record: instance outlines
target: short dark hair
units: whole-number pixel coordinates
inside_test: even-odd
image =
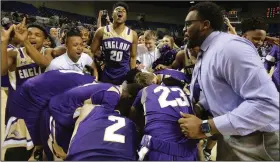
[[[115,9],[116,8],[119,6],[120,6],[124,8],[125,8],[126,12],[129,12],[129,9],[128,5],[124,2],[121,1],[116,3],[113,5],[113,12]]]
[[[136,68],[133,68],[135,69],[131,69],[131,70],[127,72],[125,79],[126,77],[127,84],[135,83],[135,77],[137,73],[141,72],[142,71]]]
[[[263,17],[253,17],[245,19],[241,22],[241,26],[242,34],[246,33],[248,31],[260,29],[258,30],[264,30],[266,31],[268,27],[268,26],[265,22]]]
[[[133,84],[127,84],[127,89],[128,93],[133,97],[131,98],[135,98],[140,90],[144,88],[144,86],[136,83],[131,83]]]
[[[71,28],[68,32],[67,30],[66,36],[66,40],[70,37],[76,36],[80,36],[81,38],[81,33],[79,29],[76,27]]]
[[[39,24],[34,24],[36,23],[28,25],[27,29],[28,28],[31,28],[32,27],[40,29],[43,33],[45,38],[49,37],[48,36],[48,33],[46,29],[41,25]]]
[[[53,48],[57,47],[56,46],[55,40],[49,35],[48,34],[47,40],[48,38],[51,43],[50,47]]]
[[[194,7],[193,5],[189,10],[189,12],[194,10],[198,11],[198,15],[202,20],[206,20],[210,21],[210,24],[214,31],[221,31],[223,27],[224,22],[223,21],[223,16],[221,8],[216,4],[212,2],[199,2],[201,3],[197,3]]]
[[[166,86],[177,86],[182,89],[184,88],[185,84],[184,82],[171,77],[167,77],[169,78],[164,78],[162,81],[162,83]]]

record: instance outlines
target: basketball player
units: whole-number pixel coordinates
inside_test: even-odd
[[[275,84],[278,91],[279,93],[280,91],[280,78],[279,74],[280,66],[280,49],[279,45],[274,44],[270,52],[266,57],[265,60],[265,65],[264,63],[266,70],[267,68],[268,73],[269,73],[272,67],[275,66],[275,67],[274,71],[272,75],[272,79]]]
[[[111,83],[118,85],[122,84],[125,79],[126,73],[131,69],[135,68],[136,64],[136,50],[138,41],[136,32],[132,30],[125,26],[125,22],[127,18],[128,6],[123,2],[117,2],[113,7],[113,15],[112,13],[113,20],[113,24],[102,27],[97,30],[94,37],[91,47],[92,52],[95,56],[97,51],[102,44],[102,50],[105,55],[105,66],[101,77],[101,81]]]
[[[60,70],[58,71],[51,71],[40,75],[28,80],[16,91],[14,93],[12,100],[12,102],[8,102],[7,105],[9,108],[10,117],[7,123],[6,131],[5,140],[3,144],[5,149],[7,148],[20,147],[24,150],[31,150],[35,146],[41,145],[40,138],[40,132],[38,131],[40,127],[40,119],[42,111],[47,108],[50,98],[71,88],[88,83],[92,83],[94,80],[90,75],[68,70]],[[12,158],[16,158],[13,154],[6,155],[6,159]],[[22,159],[12,159],[15,160],[24,160]]]
[[[197,160],[197,141],[185,138],[178,125],[176,122],[180,117],[180,112],[185,112],[193,114],[189,99],[186,93],[182,89],[185,84],[180,81],[170,77],[163,80],[163,85],[156,85],[154,84],[146,87],[138,93],[137,97],[133,105],[129,118],[133,120],[137,125],[140,132],[140,135],[144,135],[141,142],[141,148],[139,152],[139,160],[158,161],[165,161],[174,160],[185,161],[183,160],[193,161]]]
[[[130,120],[120,115],[118,111],[114,111],[114,107],[111,107],[109,103],[103,103],[102,105],[98,105],[88,104],[84,105],[82,109],[79,117],[77,120],[67,156],[66,160],[89,161],[137,161],[137,151],[138,143],[137,132],[135,124]],[[101,95],[97,93],[96,95]]]
[[[24,18],[22,22],[16,26],[14,30],[16,37],[20,40],[24,47],[17,50],[12,50],[8,51],[7,58],[7,62],[10,78],[11,83],[14,90],[19,86],[26,80],[42,73],[43,69],[48,66],[52,58],[51,54],[53,50],[47,50],[43,48],[43,44],[46,38],[47,38],[47,34],[46,30],[42,27],[38,25],[33,24],[28,26],[28,28],[25,27],[26,23],[26,18]]]
[[[66,155],[69,145],[72,133],[73,133],[76,120],[81,114],[82,108],[84,104],[102,105],[112,111],[113,111],[121,98],[127,98],[131,96],[136,96],[141,87],[140,88],[132,84],[127,85],[125,89],[123,86],[118,87],[108,83],[97,83],[93,82],[95,83],[86,84],[69,90],[52,98],[49,104],[49,110],[43,113],[43,120],[40,120],[43,122],[41,126],[42,138],[44,145],[44,149],[46,153],[49,160],[56,160],[60,159],[65,160]],[[53,141],[51,145],[50,146],[50,141]],[[99,128],[100,130],[100,126],[95,126]],[[130,109],[127,106],[126,109]]]
[[[46,49],[42,46],[44,42],[47,37],[47,32],[42,26],[34,24],[29,25],[26,29],[26,18],[24,18],[22,22],[14,27],[15,36],[21,43],[24,47],[17,49],[15,48],[7,52],[7,60],[1,60],[4,61],[8,61],[4,64],[7,65],[8,72],[10,84],[7,102],[6,114],[6,122],[10,118],[8,102],[13,102],[13,93],[27,80],[42,73],[52,58],[52,49]]]
[[[10,85],[9,80],[9,78],[7,74],[8,68],[7,63],[8,62],[3,60],[7,60],[7,51],[12,50],[10,49],[16,48],[13,45],[9,44],[12,36],[11,37],[14,27],[14,25],[11,25],[6,31],[3,27],[1,30],[1,58],[2,62],[1,67],[1,88],[5,88],[4,89],[7,95],[7,90]]]
[[[189,84],[191,80],[193,68],[194,68],[195,61],[199,51],[199,47],[196,47],[192,49],[187,49],[186,46],[184,50],[180,50],[176,55],[175,59],[171,65],[167,66],[161,64],[156,67],[155,70],[172,69],[184,69],[184,72],[187,78],[188,78],[188,82],[187,83]]]

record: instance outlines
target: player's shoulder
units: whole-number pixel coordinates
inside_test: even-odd
[[[83,52],[81,55],[81,58],[86,60],[90,59],[91,61],[92,59],[88,54]]]
[[[126,26],[128,29],[128,31],[129,29],[133,36],[139,37],[137,35],[137,32],[127,26]]]
[[[95,35],[97,37],[102,37],[105,31],[106,31],[105,28],[107,26],[102,26],[104,27],[100,27],[96,30]]]

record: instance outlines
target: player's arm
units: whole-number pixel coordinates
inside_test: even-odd
[[[50,60],[53,60],[52,51],[54,50],[51,48],[47,48],[45,51],[45,57]]]
[[[97,52],[101,45],[103,36],[104,29],[105,28],[102,27],[98,28],[98,29],[95,34],[91,45],[91,51],[94,56],[97,56]]]
[[[272,37],[266,36],[265,41],[266,41],[272,44],[277,45],[279,46],[280,44],[280,38]]]
[[[1,76],[6,75],[8,71],[8,61],[7,50],[10,37],[11,32],[14,30],[14,25],[12,25],[8,30],[2,29],[1,32]]]
[[[95,76],[97,82],[98,80],[98,73],[96,65],[94,61],[93,61],[91,65],[91,66],[93,70],[93,76]]]
[[[144,111],[143,106],[141,102],[142,94],[143,94],[143,90],[140,90],[137,95],[133,104],[129,113],[129,119],[130,119],[135,123],[140,134],[141,137],[143,134],[143,132],[145,124]]]
[[[30,40],[24,40],[23,43],[24,47],[26,48],[27,52],[32,60],[41,67],[45,68],[46,67],[49,65],[52,59],[52,57],[46,57],[41,54],[29,41]]]
[[[53,59],[54,58],[59,56],[65,53],[66,53],[67,50],[65,46],[58,46],[54,48],[53,47],[52,54]]]
[[[274,45],[269,54],[266,56],[264,64],[266,69],[269,74],[271,70],[271,69],[275,64],[277,59],[276,57],[278,52],[278,48],[280,48]]]
[[[44,56],[31,44],[27,38],[28,32],[27,28],[26,27],[26,18],[24,17],[23,21],[19,24],[15,26],[15,35],[23,44],[26,49],[28,54],[34,62],[40,66],[40,67],[44,68],[48,66],[50,64],[51,60]]]
[[[1,41],[1,76],[2,76],[6,75],[8,71],[8,67],[7,54],[8,41]]]
[[[133,40],[132,45],[130,51],[130,68],[133,69],[136,67],[136,59],[137,49],[138,37],[136,32],[134,31],[132,31],[133,36]]]
[[[182,50],[180,51],[176,54],[176,55],[175,59],[172,63],[171,65],[167,66],[161,64],[156,67],[155,70],[171,69],[177,69],[181,67],[183,67],[185,58],[185,52],[186,51]]]

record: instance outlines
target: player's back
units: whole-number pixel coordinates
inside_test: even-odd
[[[165,78],[171,77],[178,80],[182,81],[186,83],[190,83],[191,79],[192,78],[190,78],[182,72],[177,70],[171,69],[166,69],[162,70],[153,72],[157,75],[160,75],[161,79],[161,81]]]
[[[121,78],[129,71],[130,67],[129,63],[130,61],[130,51],[133,39],[133,34],[132,30],[127,27],[125,27],[125,28],[121,34],[117,34],[114,30],[112,26],[113,25],[108,25],[104,27],[104,31],[102,43],[102,49],[105,55],[105,62],[106,62],[103,73],[104,73],[105,77],[111,79],[117,79]]]
[[[73,134],[71,142],[66,160],[85,160],[89,161],[94,160],[105,160],[109,161],[122,160],[122,161],[135,160],[137,159],[137,155],[136,151],[137,147],[137,139],[136,128],[133,122],[126,118],[122,116],[111,108],[107,108],[103,106],[85,105],[82,110],[81,114],[76,124],[75,130]]]
[[[195,161],[197,154],[197,140],[187,139],[181,131],[178,121],[181,117],[180,112],[192,114],[192,109],[190,105],[190,102],[186,94],[178,87],[171,87],[155,85],[151,85],[143,89],[141,101],[144,109],[145,121],[144,135],[141,142],[141,148],[139,152],[140,159],[144,160],[155,161],[159,160],[166,161],[172,160],[187,161]],[[148,148],[148,153],[144,150]]]
[[[56,95],[76,86],[87,83],[93,82],[94,80],[93,76],[86,75],[72,71],[66,70],[61,70],[57,71],[51,71],[29,79],[16,91],[14,92],[12,101],[7,103],[7,106],[9,110],[9,114],[14,117],[24,119],[24,120],[29,131],[31,137],[35,145],[39,143],[39,137],[38,133],[39,125],[40,112],[47,107],[49,101],[52,96]]]
[[[98,102],[98,101],[94,100],[99,97],[104,97],[102,101],[102,102],[106,102],[103,100],[108,100],[107,103],[111,104],[112,108],[113,107],[118,103],[120,96],[120,95],[119,91],[117,87],[111,84],[107,83],[103,83],[93,82],[94,83],[90,83],[75,87],[56,96],[52,97],[49,103],[49,110],[52,116],[55,120],[58,123],[65,127],[74,127],[75,121],[76,118],[73,117],[74,113],[75,112],[77,108],[81,108],[85,103],[91,103],[95,101]],[[103,104],[101,103],[92,103],[95,104]],[[104,94],[99,92],[104,91]],[[105,95],[106,97],[103,96]]]
[[[142,98],[142,103],[146,104],[145,105],[146,119],[146,125],[144,131],[144,133],[163,140],[168,141],[182,143],[186,142],[187,140],[182,133],[178,123],[178,119],[181,118],[180,112],[191,114],[193,114],[189,99],[183,90],[178,87],[171,87],[155,85],[152,85],[145,88],[142,93],[145,94]]]
[[[81,112],[84,104],[91,104],[106,105],[106,107],[112,107],[112,111],[117,104],[120,98],[120,93],[119,88],[111,84],[94,82],[75,87],[51,98],[49,105],[49,109],[42,114],[41,125],[41,134],[43,147],[46,154],[49,160],[53,160],[62,158],[63,160],[66,156],[66,153],[69,147],[71,136],[74,130],[75,123]],[[50,136],[53,136],[52,140],[55,141],[52,147],[48,144],[48,140]],[[64,151],[58,151],[60,147]],[[58,156],[57,152],[61,153]],[[49,124],[51,120],[52,124]],[[57,131],[51,131],[55,129]]]

